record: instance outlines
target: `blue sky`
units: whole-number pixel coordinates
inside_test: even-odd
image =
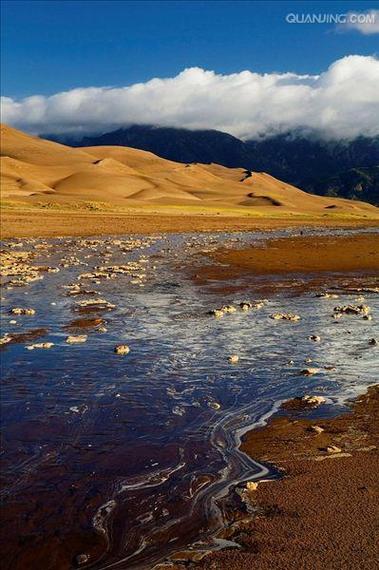
[[[285,22],[287,13],[319,12],[338,13],[379,8],[379,2],[321,2],[177,1],[130,1],[3,1],[2,6],[2,95],[19,98],[35,94],[48,95],[75,87],[102,86],[123,86],[157,77],[171,77],[188,67],[196,66],[227,74],[247,69],[261,73],[277,71],[315,74],[324,70],[334,61],[348,54],[373,55],[379,51],[379,35],[364,35],[354,32],[341,34],[333,32],[331,25],[292,25]]]

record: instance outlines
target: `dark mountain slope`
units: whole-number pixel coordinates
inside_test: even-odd
[[[236,167],[241,165],[241,161],[248,163],[250,156],[250,151],[241,140],[226,133],[213,130],[206,130],[192,131],[184,129],[166,128],[160,128],[148,126],[133,126],[126,129],[121,129],[95,137],[85,137],[80,142],[80,146],[121,145],[150,151],[164,158],[180,162],[190,163],[195,162],[208,163],[215,162],[230,167]]]

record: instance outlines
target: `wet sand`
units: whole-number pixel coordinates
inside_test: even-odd
[[[173,211],[152,211],[145,208],[120,213],[116,212],[87,212],[71,210],[63,211],[55,211],[46,209],[34,210],[30,208],[24,210],[21,206],[16,209],[6,209],[1,210],[2,238],[74,236],[90,236],[140,234],[153,234],[159,232],[173,233],[177,232],[212,231],[232,231],[269,230],[290,227],[349,227],[354,228],[378,226],[378,220],[373,218],[369,219],[339,216],[341,217],[293,216],[284,213],[280,216],[274,217],[269,213],[258,214],[232,215],[226,210],[218,212],[213,209],[208,213],[195,214],[188,211],[177,209]]]
[[[379,233],[348,236],[300,236],[271,239],[244,249],[221,249],[212,254],[212,259],[226,265],[221,267],[214,264],[210,267],[203,269],[201,276],[205,278],[229,278],[238,274],[248,273],[257,275],[300,273],[341,272],[356,272],[360,271],[370,273],[379,271]]]
[[[357,400],[353,407],[353,413],[345,413],[333,419],[310,418],[282,410],[271,419],[266,427],[252,431],[245,436],[242,446],[243,451],[260,461],[273,463],[284,471],[284,477],[278,481],[262,482],[250,495],[255,514],[246,517],[237,523],[235,532],[230,532],[228,537],[242,545],[241,550],[227,550],[207,556],[196,568],[224,570],[255,568],[262,570],[296,570],[300,568],[325,569],[340,568],[373,570],[376,566],[378,555],[377,526],[379,514],[378,496],[379,492],[379,386],[369,388],[368,393]],[[334,444],[342,451],[330,454],[324,449]],[[319,434],[311,429],[316,425],[325,430]]]

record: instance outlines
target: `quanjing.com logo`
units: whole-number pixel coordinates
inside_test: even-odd
[[[290,13],[286,15],[285,19],[287,23],[294,24],[335,24],[368,25],[376,24],[376,18],[377,14],[374,12],[370,13],[342,13],[338,14],[326,13],[321,13],[317,14],[313,13]]]

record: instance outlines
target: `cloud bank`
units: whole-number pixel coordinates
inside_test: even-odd
[[[297,129],[303,129],[315,131],[325,138],[352,138],[360,135],[373,136],[379,134],[379,61],[376,57],[352,55],[335,61],[327,70],[319,75],[300,75],[293,73],[274,73],[260,74],[249,71],[224,75],[198,68],[188,68],[172,78],[156,79],[120,88],[110,87],[78,88],[46,97],[37,95],[18,100],[3,96],[1,101],[3,121],[18,128],[34,133],[87,133],[104,132],[131,124],[148,124],[196,129],[217,129],[244,139],[270,135]]]

